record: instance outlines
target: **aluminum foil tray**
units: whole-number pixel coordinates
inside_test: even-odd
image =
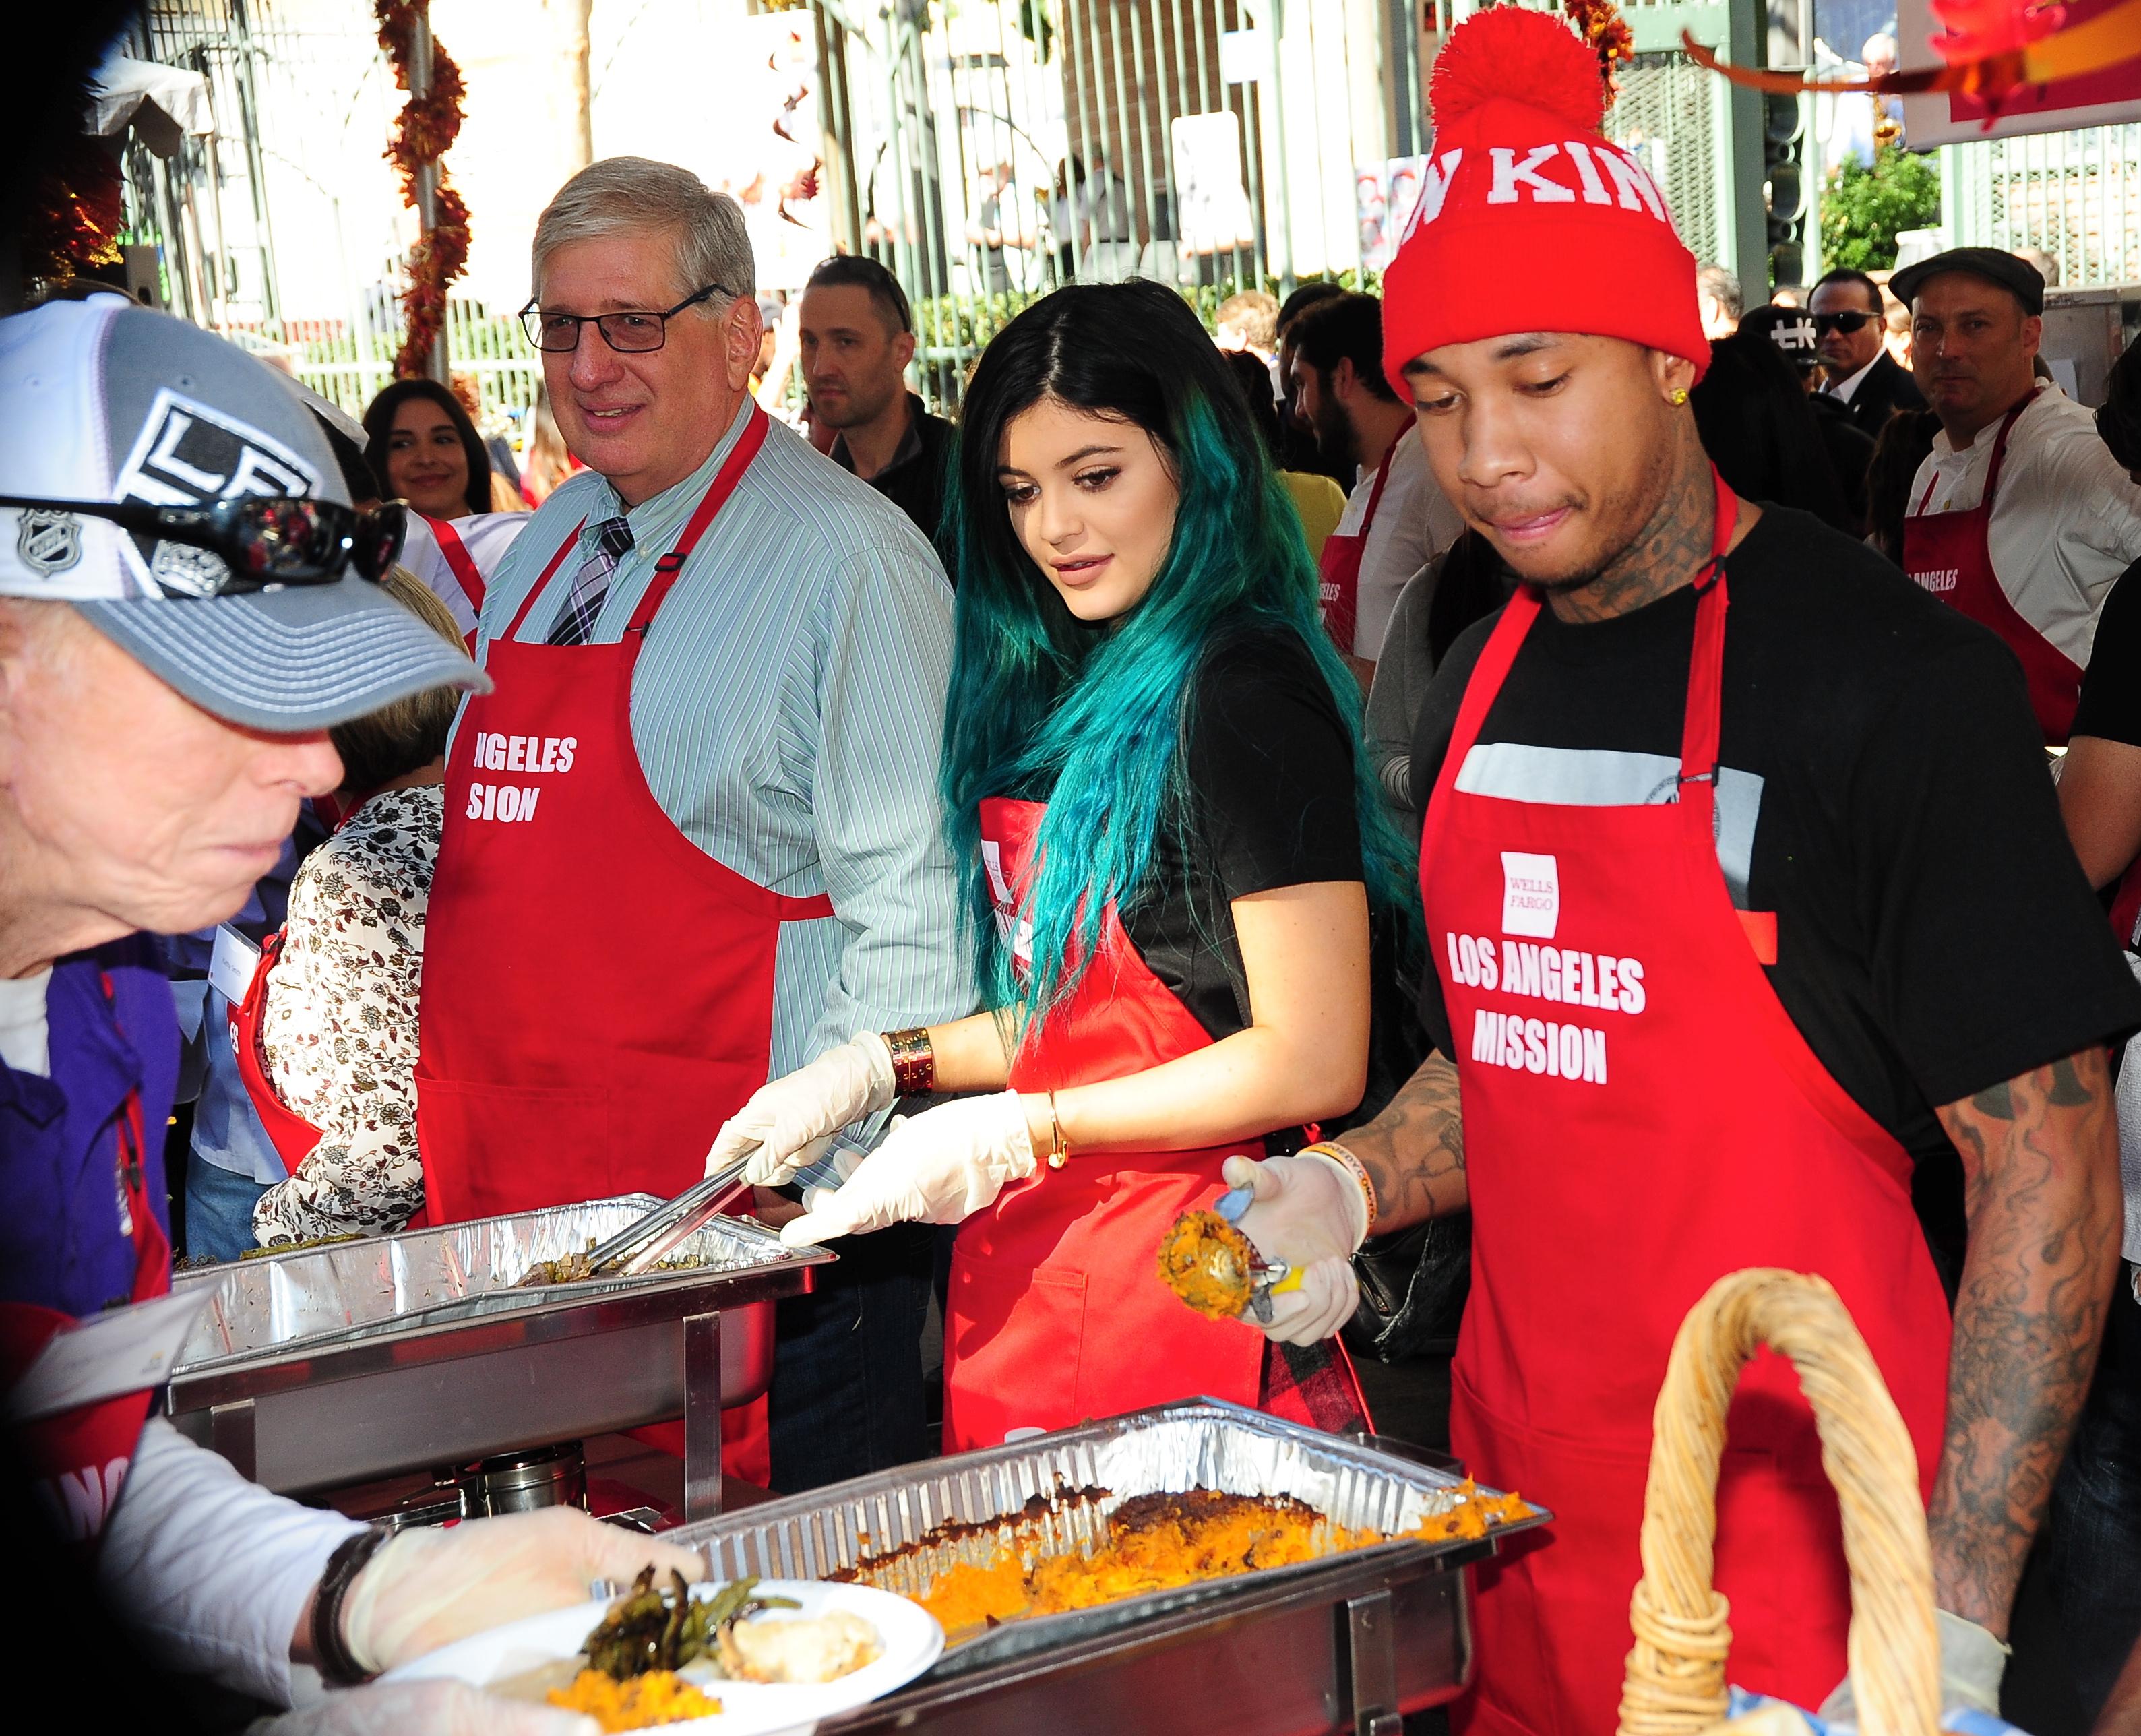
[[[324,1345],[531,1310],[562,1301],[704,1284],[711,1274],[816,1262],[825,1257],[790,1251],[773,1232],[741,1220],[717,1217],[678,1246],[669,1258],[693,1261],[688,1268],[523,1290],[512,1287],[539,1262],[582,1252],[662,1202],[651,1194],[632,1194],[233,1262],[175,1276],[175,1287],[212,1284],[219,1289],[175,1365],[175,1375],[199,1374],[264,1355],[280,1356]]]
[[[1009,1547],[1031,1561],[1080,1551],[1100,1539],[1114,1509],[1132,1496],[1194,1490],[1297,1498],[1344,1527],[1398,1533],[1454,1506],[1462,1478],[1354,1441],[1217,1400],[1179,1402],[1017,1443],[904,1468],[667,1533],[667,1540],[706,1549],[713,1577],[850,1578],[910,1596],[922,1594],[937,1573],[961,1562],[983,1564]],[[1300,1564],[1203,1582],[1085,1610],[1014,1621],[949,1647],[933,1680],[1256,1588],[1364,1562],[1491,1549],[1493,1539],[1546,1522],[1553,1515],[1536,1507],[1531,1518],[1494,1529],[1490,1540],[1400,1541]]]

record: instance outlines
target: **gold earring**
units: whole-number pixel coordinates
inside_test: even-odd
[[[1670,401],[1674,406],[1685,406],[1688,401],[1690,394],[1686,388],[1676,388],[1670,394]]]

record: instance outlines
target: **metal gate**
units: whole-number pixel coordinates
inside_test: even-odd
[[[1753,64],[1760,57],[1756,0],[1619,0],[1632,33],[1637,58],[1619,73],[1620,96],[1606,116],[1605,131],[1613,140],[1642,154],[1666,198],[1682,240],[1701,262],[1722,264],[1748,284],[1752,299],[1766,299],[1768,248],[1762,198],[1763,118],[1759,95],[1732,86],[1697,66],[1683,51],[1682,32],[1737,63]],[[1482,8],[1483,0],[1430,0],[1451,24]],[[1544,10],[1558,11],[1556,0],[1511,0]]]
[[[1944,237],[1947,244],[2040,248],[2060,263],[2062,287],[2096,287],[2141,282],[2141,124],[1945,145],[1941,150]]]
[[[1058,283],[1142,276],[1178,285],[1206,315],[1238,288],[1287,292],[1301,278],[1329,275],[1355,282],[1381,263],[1383,190],[1421,143],[1419,40],[1411,0],[966,0],[960,6],[898,0],[874,12],[861,0],[810,0],[819,30],[826,163],[840,245],[879,257],[900,278],[916,306],[923,391],[938,402],[953,401],[977,349],[1022,305]]]

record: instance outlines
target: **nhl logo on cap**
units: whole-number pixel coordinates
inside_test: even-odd
[[[71,568],[79,563],[82,551],[81,526],[78,519],[71,513],[42,509],[24,509],[18,513],[17,553],[26,565],[36,571],[48,575]]]

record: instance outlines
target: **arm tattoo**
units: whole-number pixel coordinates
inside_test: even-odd
[[[1466,1208],[1469,1200],[1458,1078],[1454,1065],[1440,1055],[1431,1055],[1374,1121],[1345,1134],[1341,1143],[1362,1163],[1375,1188],[1378,1203],[1377,1234]]]
[[[2105,1055],[2090,1049],[1985,1089],[1938,1111],[1965,1166],[1970,1237],[1954,1320],[1946,1436],[1929,1516],[1940,1605],[2004,1635],[2016,1585],[2089,1384],[2119,1259],[2121,1220],[2116,1132]]]

